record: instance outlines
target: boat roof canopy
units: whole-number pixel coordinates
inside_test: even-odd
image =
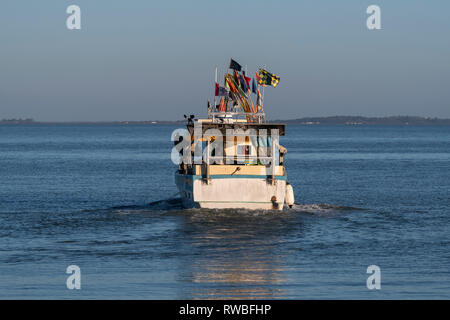
[[[285,136],[285,124],[275,123],[247,123],[243,122],[231,123],[215,123],[205,122],[201,124],[202,134],[209,129],[217,129],[221,131],[224,136],[227,129],[231,129],[235,130],[240,129],[245,131],[249,129],[256,129],[254,130],[266,129],[269,136],[270,134],[270,129],[278,129],[279,136]],[[194,123],[190,123],[186,126],[192,135],[194,128]]]

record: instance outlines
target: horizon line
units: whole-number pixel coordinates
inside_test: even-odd
[[[36,120],[33,118],[4,118],[0,119],[0,123],[16,122],[25,123],[40,123],[44,124],[46,123],[50,124],[55,123],[67,124],[74,123],[91,123],[95,124],[121,123],[169,123],[184,122],[186,119],[174,120],[157,120],[153,119],[139,120]],[[443,121],[449,121],[450,118],[446,118],[426,116],[402,115],[380,116],[347,115],[331,115],[329,116],[308,116],[297,118],[268,120],[268,122],[280,121],[287,122],[316,119],[331,119],[346,118],[353,119],[357,118],[362,119],[371,119],[375,120],[390,119],[409,119]],[[201,119],[200,117],[195,119]]]

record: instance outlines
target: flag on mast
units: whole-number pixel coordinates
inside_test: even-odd
[[[242,69],[241,65],[232,59],[230,59],[230,62],[229,69],[232,69],[237,71],[241,71]]]
[[[252,87],[252,92],[256,94],[257,92],[257,88],[256,83],[254,77],[252,80],[252,84],[251,89]]]
[[[229,86],[231,91],[237,93],[238,91],[234,85],[232,81],[232,77],[230,80],[230,78],[226,78],[226,81],[228,85]]]
[[[269,85],[275,87],[276,87],[280,80],[280,77],[277,76],[263,69],[259,69],[259,80],[258,82],[259,84],[264,86]]]
[[[223,96],[220,100],[219,107],[219,111],[226,111],[226,106]]]
[[[249,88],[247,82],[245,78],[245,76],[241,75],[239,75],[239,77],[241,88],[245,91],[243,92],[247,92]]]
[[[259,90],[257,90],[257,98],[256,102],[257,108],[261,106],[261,95]]]
[[[217,83],[216,82],[215,95],[216,96],[228,96],[228,92],[227,88],[221,86]]]
[[[246,82],[248,87],[250,88],[250,84],[251,78],[246,76],[245,75],[244,73],[244,78]]]

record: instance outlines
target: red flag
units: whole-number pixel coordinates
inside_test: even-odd
[[[246,82],[248,87],[250,87],[250,84],[251,78],[244,76],[244,78]]]
[[[219,106],[219,111],[225,111],[226,107],[224,99],[225,98],[221,98]]]
[[[216,82],[215,95],[216,96],[228,96],[228,89],[224,87],[222,87],[217,83]]]

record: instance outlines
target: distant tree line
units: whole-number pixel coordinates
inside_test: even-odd
[[[276,120],[270,122],[283,122],[287,124],[319,125],[450,125],[450,119],[431,118],[427,117],[407,116],[374,117],[352,116],[332,116],[330,117],[309,117],[287,120]]]
[[[0,123],[12,123],[16,124],[23,123],[31,123],[35,121],[31,118],[21,119],[23,118],[19,118],[17,119],[13,118],[11,119],[4,119],[0,120]]]

